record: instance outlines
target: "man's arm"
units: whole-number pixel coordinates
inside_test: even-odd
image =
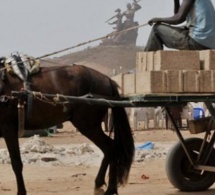
[[[151,26],[153,23],[158,23],[175,24],[179,24],[183,23],[186,19],[186,17],[193,5],[195,1],[196,0],[183,0],[182,4],[180,6],[179,4],[179,0],[175,0],[175,12],[178,5],[179,8],[176,14],[175,13],[172,17],[162,18],[154,18],[148,21],[148,22]]]
[[[104,22],[106,23],[113,19],[114,18],[118,16],[116,15],[114,15],[114,16],[110,18],[106,21]]]
[[[140,10],[142,8],[139,4],[135,3],[137,4],[133,4],[133,9],[136,11]]]
[[[180,6],[180,0],[174,0],[174,14],[177,14],[179,10]]]

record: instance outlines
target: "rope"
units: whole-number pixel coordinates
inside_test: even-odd
[[[44,55],[36,58],[36,59],[40,59],[44,58],[60,53],[76,48],[87,44],[90,43],[95,42],[99,40],[106,39],[112,36],[116,35],[132,30],[137,29],[141,27],[143,27],[149,24],[147,23],[133,27],[123,30],[108,34],[105,36],[100,37],[92,40],[88,40],[90,41],[80,43],[74,46],[69,47],[61,50],[57,51],[47,54]]]
[[[140,28],[145,26],[149,24],[147,23],[144,24],[136,26],[123,30],[107,34],[108,35],[104,36],[94,39],[84,42],[78,44],[74,46],[73,46],[60,50],[47,54],[35,58],[36,60],[39,59],[45,58],[53,55],[67,51],[84,45],[94,42],[104,39],[107,39],[112,36],[116,35],[132,30]],[[51,62],[47,60],[42,60],[45,62],[57,64],[58,64],[60,63],[52,62]],[[0,68],[0,72],[6,69],[6,67],[2,67],[4,68]],[[24,60],[26,61],[18,62],[17,64],[29,61],[30,60]],[[64,64],[67,65],[69,64]]]
[[[27,94],[32,94],[34,98],[35,99],[39,100],[45,103],[52,104],[50,105],[56,106],[56,103],[52,101],[49,100],[43,93],[34,91],[33,92],[31,91],[25,91],[29,93]]]
[[[66,111],[67,107],[66,108],[66,104],[75,103],[85,103],[89,105],[101,105],[111,107],[134,107],[135,105],[135,103],[131,101],[119,100],[113,100],[102,98],[89,98],[89,96],[88,94],[83,96],[70,96],[59,94],[47,94],[39,92],[31,91],[27,91],[27,94],[24,95],[26,95],[33,94],[35,99],[37,99],[46,103],[47,103],[51,104],[55,106],[60,104],[62,105],[64,110]],[[18,96],[16,95],[20,93],[16,91],[15,91],[11,95]]]

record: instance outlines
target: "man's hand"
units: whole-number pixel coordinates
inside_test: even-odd
[[[194,5],[195,1],[196,0],[183,0],[180,6],[180,1],[178,0],[174,0],[175,8],[174,12],[175,11],[176,12],[173,16],[169,17],[161,18],[153,18],[150,20],[148,22],[149,25],[153,25],[155,22],[156,24],[163,23],[173,25],[177,25],[183,23],[185,21],[188,14]]]
[[[161,18],[152,18],[152,19],[148,21],[148,23],[151,27],[154,23],[161,23],[161,21],[162,23]]]

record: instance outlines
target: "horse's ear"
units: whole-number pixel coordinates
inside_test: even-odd
[[[6,70],[4,69],[0,71],[0,77],[2,81],[6,81]],[[0,57],[0,67],[4,67],[5,65],[6,58],[4,57]]]
[[[6,58],[4,57],[0,57],[0,63],[3,64],[5,63]]]

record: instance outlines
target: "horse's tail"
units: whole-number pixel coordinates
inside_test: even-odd
[[[126,183],[129,175],[129,173],[134,156],[134,142],[130,126],[126,112],[124,108],[122,107],[113,107],[112,110],[113,129],[114,135],[114,146],[115,146],[114,150],[115,154],[114,158],[117,168],[116,167],[117,175],[117,180],[119,184],[123,184]],[[113,89],[114,94],[112,94],[116,97],[120,97],[117,88],[117,84],[113,81],[111,81]]]

